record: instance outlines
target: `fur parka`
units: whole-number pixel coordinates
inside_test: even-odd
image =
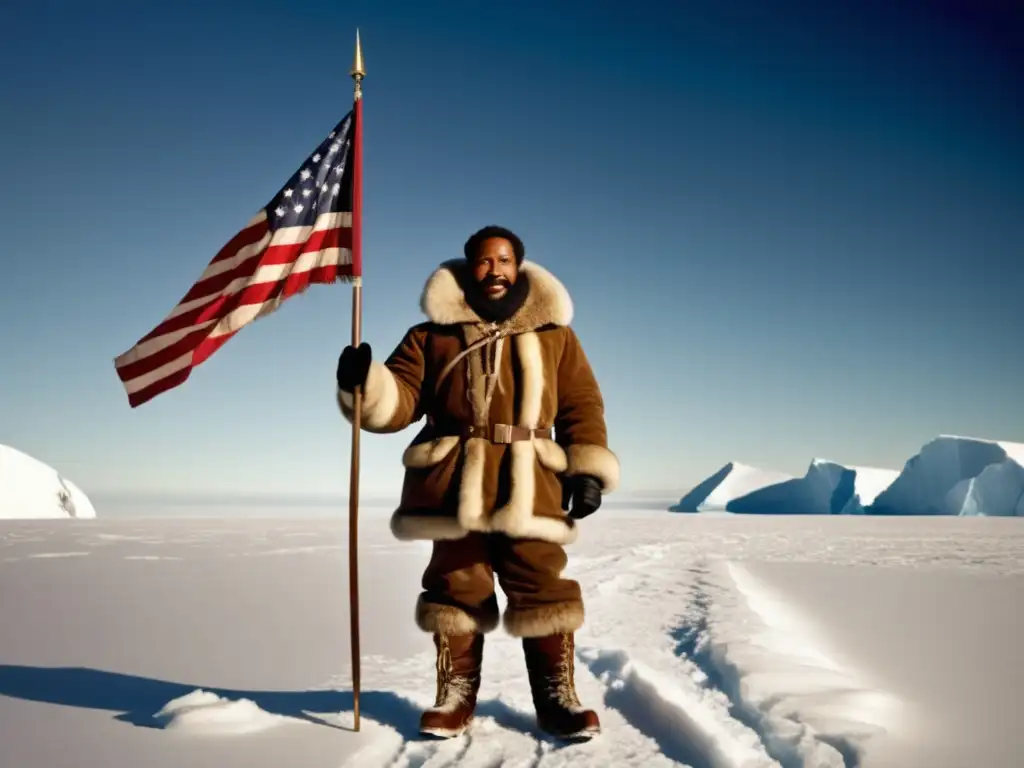
[[[411,328],[385,361],[372,361],[363,392],[361,426],[370,433],[395,433],[425,418],[425,425],[403,453],[405,474],[400,503],[391,518],[391,531],[400,540],[459,539],[471,531],[500,532],[514,538],[534,538],[561,544],[573,543],[579,530],[562,507],[562,478],[584,474],[597,478],[605,495],[619,485],[620,462],[609,448],[602,394],[579,340],[570,325],[574,308],[566,288],[550,272],[527,260],[521,267],[529,282],[529,292],[521,308],[503,323],[485,322],[468,306],[463,290],[469,267],[462,259],[441,264],[427,281],[420,304],[428,320]],[[506,442],[493,440],[495,425],[513,425],[533,430],[550,428],[554,433]],[[344,418],[353,421],[353,394],[338,390],[337,399]]]

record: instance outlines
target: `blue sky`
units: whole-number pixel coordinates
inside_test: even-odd
[[[0,294],[0,439],[58,467],[88,492],[136,494],[343,494],[347,486],[349,431],[332,402],[334,362],[350,333],[350,288],[319,286],[238,335],[179,388],[130,410],[112,361],[165,316],[217,250],[267,200],[351,104],[350,64],[355,27],[360,27],[369,72],[365,85],[365,336],[382,357],[420,317],[417,302],[425,277],[479,226],[498,222],[521,233],[530,256],[563,278],[577,302],[576,327],[604,387],[613,447],[622,456],[625,491],[682,491],[731,459],[800,473],[813,456],[896,468],[925,441],[942,432],[1024,440],[1024,300],[1024,110],[1020,13],[943,10],[949,3],[479,2],[163,3],[23,2],[0,10],[0,152],[3,279]],[[401,479],[399,456],[412,430],[392,437],[364,436],[362,486],[367,496],[394,496]]]

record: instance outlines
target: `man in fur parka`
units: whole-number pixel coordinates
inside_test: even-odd
[[[354,388],[362,385],[361,425],[367,432],[393,433],[425,418],[425,425],[404,452],[405,481],[390,529],[399,540],[432,540],[432,556],[424,572],[415,617],[419,628],[433,636],[437,657],[436,704],[421,715],[421,732],[443,737],[461,734],[471,722],[479,691],[484,635],[499,624],[494,577],[508,599],[503,624],[508,633],[521,639],[539,727],[561,738],[589,738],[600,731],[598,715],[580,704],[574,686],[574,634],[585,621],[580,584],[561,576],[568,560],[563,547],[578,538],[577,520],[594,512],[619,481],[619,460],[609,449],[602,394],[579,340],[570,326],[573,305],[565,287],[549,272],[524,258],[524,247],[517,235],[501,227],[486,227],[468,238],[462,258],[442,264],[427,281],[420,305],[429,320],[410,329],[385,362],[374,361],[368,344],[344,349],[337,365],[338,403],[346,419],[353,420]]]

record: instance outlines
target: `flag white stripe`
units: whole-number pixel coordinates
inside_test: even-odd
[[[273,244],[280,231],[272,235],[268,232],[258,241],[241,247],[234,255],[208,265],[196,282],[197,284],[223,273],[234,269],[244,262],[262,252]]]
[[[265,305],[280,303],[280,296],[265,302],[238,307],[219,320],[213,319],[185,327],[142,342],[115,360],[118,368],[143,360],[170,346],[193,332],[217,325],[207,336],[214,337],[235,331],[262,314],[268,314],[272,309],[265,308]],[[351,249],[333,247],[303,254],[294,262],[288,264],[268,265],[259,269],[253,276],[239,278],[231,283],[229,291],[219,293],[214,296],[234,294],[251,285],[266,283],[275,283],[293,274],[300,274],[321,267],[351,263]],[[128,381],[133,383],[151,377],[152,371]],[[179,368],[169,370],[158,378],[176,372]],[[171,364],[167,364],[156,370],[162,371]],[[191,351],[185,357],[191,358]]]
[[[220,320],[216,327],[208,334],[211,338],[234,332],[258,317],[270,313],[283,298],[279,296],[257,304],[247,304],[237,308]],[[290,274],[300,274],[319,267],[337,265],[341,256],[342,248],[329,248],[318,251],[302,254],[294,263],[295,268],[287,270],[287,274],[282,274],[280,279],[284,279]],[[267,306],[274,304],[273,309]],[[280,265],[286,267],[294,265]]]
[[[278,229],[271,237],[269,231],[259,242],[241,247],[235,255],[210,264],[196,282],[198,283],[233,269],[266,248],[283,245],[292,245],[303,242],[309,238],[312,233],[337,228],[350,228],[352,224],[351,212],[332,212],[319,215],[313,225],[298,227],[286,227]]]
[[[223,289],[189,301],[180,303],[167,317],[163,322],[206,305],[223,295],[231,295],[241,289],[248,284],[255,284],[276,279],[270,274],[275,271],[287,269],[287,264],[280,265],[264,265],[257,270],[253,277],[243,276],[236,278]],[[347,257],[338,261],[338,265],[351,264],[351,249],[344,248],[342,253]]]
[[[128,394],[132,394],[149,386],[191,365],[193,353],[190,351],[170,362],[151,371],[124,382],[125,389]]]
[[[199,323],[192,324],[180,329],[166,333],[154,338],[141,342],[116,360],[116,366],[120,367],[137,362],[172,345],[195,331],[205,329],[217,322],[216,318]]]
[[[320,215],[312,227],[290,227],[279,230],[271,237],[268,232],[260,241],[240,248],[236,255],[209,265],[195,284],[197,285],[206,280],[233,269],[267,248],[277,245],[289,245],[303,242],[312,231],[324,231],[335,227],[344,228],[351,227],[351,212],[336,212]],[[221,293],[215,292],[203,297],[180,303],[170,312],[163,322],[202,306]]]
[[[273,264],[260,266],[253,275],[243,275],[235,279],[224,288],[201,297],[179,304],[168,316],[163,322],[190,311],[200,308],[225,295],[230,296],[243,288],[247,285],[273,281],[279,279],[278,273],[282,273],[289,268],[290,264]],[[349,255],[348,260],[337,262],[341,264],[351,263],[351,253],[349,249],[344,249]],[[318,252],[305,253],[300,257],[299,261],[312,254],[320,253]]]

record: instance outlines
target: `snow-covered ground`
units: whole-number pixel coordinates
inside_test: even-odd
[[[845,766],[921,768],[1018,767],[1024,750],[1024,665],[1019,664],[1020,613],[1024,582],[1024,525],[1007,518],[692,515],[607,509],[585,521],[581,542],[570,549],[570,573],[584,585],[589,618],[578,636],[577,680],[582,699],[601,712],[606,732],[590,744],[562,746],[535,730],[520,646],[499,629],[487,639],[480,717],[469,735],[447,742],[419,740],[415,732],[419,709],[433,701],[434,671],[430,642],[411,622],[427,546],[392,541],[385,509],[365,509],[362,524],[362,730],[352,733],[348,634],[347,531],[341,506],[338,519],[0,521],[0,766],[86,766],[434,766]]]

